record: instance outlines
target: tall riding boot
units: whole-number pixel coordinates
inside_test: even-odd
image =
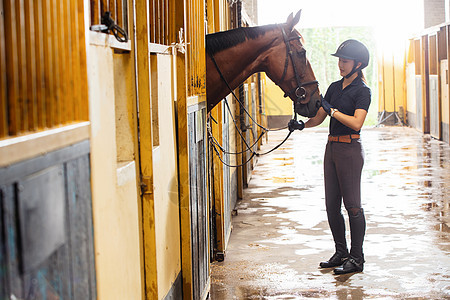
[[[334,212],[335,213],[327,213],[328,217],[328,221],[333,237],[335,243],[336,253],[338,253],[342,255],[348,255],[348,251],[345,234],[345,223],[344,218],[341,212],[339,211],[338,213]]]
[[[319,266],[322,268],[329,268],[339,266],[343,264],[347,261],[349,256],[346,242],[345,233],[345,222],[341,212],[334,212],[332,213],[328,212],[328,220],[335,244],[336,251],[332,257],[327,261],[320,262]]]
[[[351,235],[351,247],[350,256],[356,259],[364,260],[363,251],[363,243],[365,232],[366,227],[365,216],[362,208],[358,210],[357,209],[356,213],[349,211],[349,219]]]
[[[334,271],[335,274],[343,274],[357,272],[362,272],[364,265],[364,257],[362,248],[365,232],[366,224],[363,209],[360,209],[356,211],[349,211],[349,218],[351,234],[351,247],[350,256],[348,260],[340,267],[336,268]]]

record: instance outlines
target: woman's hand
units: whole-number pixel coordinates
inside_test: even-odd
[[[321,105],[325,112],[329,115],[331,114],[331,111],[332,107],[330,103],[324,99],[322,97]]]
[[[333,115],[334,118],[343,124],[352,129],[356,131],[359,131],[362,127],[366,117],[367,113],[367,111],[363,109],[356,109],[354,114],[353,116],[347,115],[339,111],[336,111]]]
[[[309,128],[314,127],[319,125],[324,121],[327,116],[327,115],[322,106],[318,111],[316,115],[312,118],[309,119],[305,124],[305,128]]]

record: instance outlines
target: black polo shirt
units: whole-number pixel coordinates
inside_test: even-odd
[[[347,115],[353,116],[356,109],[363,109],[368,111],[371,101],[371,89],[365,84],[360,76],[356,77],[343,91],[342,88],[344,78],[331,84],[326,92],[325,99],[330,103],[332,107]],[[356,131],[346,126],[334,118],[331,118],[329,128],[330,133],[332,136],[353,134],[359,134],[361,131]]]

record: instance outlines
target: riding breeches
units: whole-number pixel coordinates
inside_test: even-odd
[[[360,139],[354,139],[350,143],[332,142],[328,142],[325,153],[324,162],[324,170],[325,192],[326,207],[329,225],[332,232],[337,252],[341,254],[346,254],[348,253],[345,235],[345,222],[341,210],[342,200],[348,213],[350,226],[351,238],[351,248],[350,255],[355,258],[363,258],[362,246],[364,238],[366,224],[363,210],[361,206],[361,174],[364,161],[364,153]]]

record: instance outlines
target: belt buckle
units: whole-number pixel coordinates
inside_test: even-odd
[[[351,135],[347,135],[343,136],[339,136],[338,138],[338,142],[349,143],[351,143],[352,140]]]

